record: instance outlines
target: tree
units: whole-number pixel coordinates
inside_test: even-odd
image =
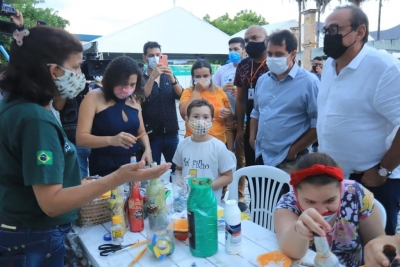
[[[317,41],[317,47],[319,47],[320,29],[320,17],[321,13],[324,13],[328,4],[332,1],[330,0],[315,0],[315,1],[317,5],[318,14],[317,25],[317,38],[316,43]]]
[[[296,1],[298,5],[298,39],[298,52],[299,52],[303,49],[301,49],[302,31],[302,9],[305,9],[305,1],[308,1],[306,0],[296,0]]]
[[[65,19],[58,15],[58,12],[51,8],[38,8],[37,5],[45,3],[45,0],[17,0],[19,1],[13,5],[23,13],[25,25],[27,28],[35,26],[38,20],[46,21],[47,25],[61,28],[65,28],[69,23],[69,21]]]
[[[38,8],[37,5],[44,3],[44,0],[16,0],[12,1],[7,1],[7,3],[12,5],[23,13],[24,19],[25,28],[29,28],[35,26],[36,26],[38,20],[45,21],[49,26],[53,26],[57,27],[64,28],[69,25],[69,21],[65,19],[58,15],[58,12],[50,8]],[[4,46],[7,51],[13,38],[8,36],[0,35],[0,43]],[[5,60],[2,54],[0,59],[3,63]],[[1,19],[6,21],[6,18]]]
[[[265,19],[265,18],[255,12],[251,10],[242,10],[235,15],[233,19],[229,17],[227,13],[217,18],[218,19],[211,20],[210,16],[207,13],[203,18],[204,21],[208,22],[217,28],[229,35],[232,35],[242,30],[247,28],[252,25],[265,25],[269,23]]]

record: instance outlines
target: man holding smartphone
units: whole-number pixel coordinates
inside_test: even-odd
[[[143,120],[146,128],[146,132],[152,130],[153,132],[149,135],[152,154],[154,161],[160,164],[162,153],[167,162],[171,162],[176,150],[179,140],[178,132],[179,128],[175,101],[180,99],[183,89],[176,78],[173,74],[171,69],[168,65],[166,56],[161,54],[161,46],[156,42],[148,42],[144,45],[142,58],[148,67],[144,73],[144,79],[145,85],[144,89],[145,95],[145,99],[142,105]],[[176,167],[172,165],[172,172]]]
[[[318,56],[314,58],[312,62],[312,68],[310,72],[315,74],[319,79],[320,80],[321,80],[321,76],[323,67],[323,58]]]

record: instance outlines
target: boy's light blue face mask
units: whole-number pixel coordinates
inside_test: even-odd
[[[234,64],[238,64],[241,60],[241,55],[240,53],[235,51],[231,51],[229,54],[229,61]]]

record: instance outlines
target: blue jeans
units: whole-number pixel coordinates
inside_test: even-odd
[[[158,135],[154,135],[154,137],[150,142],[150,144],[152,152],[153,161],[157,162],[158,166],[160,164],[161,160],[161,154],[163,154],[166,161],[172,163],[173,158],[179,142],[179,138],[178,134],[156,134]],[[174,172],[175,168],[175,164],[172,164],[172,172]]]
[[[77,153],[79,165],[80,167],[80,172],[81,178],[84,178],[89,176],[88,167],[88,159],[91,152],[91,149],[75,145]]]
[[[63,267],[64,265],[65,246],[64,242],[66,235],[71,229],[71,224],[49,228],[40,229],[34,228],[17,228],[16,230],[12,230],[0,227],[0,267],[6,267],[10,266],[15,267],[42,267],[46,266],[57,267]]]

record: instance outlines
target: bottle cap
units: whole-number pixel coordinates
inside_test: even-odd
[[[104,241],[111,241],[112,239],[111,235],[112,234],[108,233],[104,235],[103,238]]]
[[[112,222],[115,226],[115,224],[119,224],[121,221],[120,217],[119,216],[115,216],[113,217],[112,218]]]

